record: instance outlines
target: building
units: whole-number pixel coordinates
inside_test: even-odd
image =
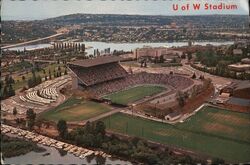
[[[101,56],[93,59],[89,59],[74,61],[67,64],[68,68],[73,72],[71,72],[72,76],[73,88],[83,89],[87,87],[112,80],[122,78],[128,75],[124,68],[120,66],[119,62],[123,58],[121,58],[117,56]]]
[[[216,102],[222,104],[223,104],[227,101],[228,101],[230,97],[230,93],[222,93],[217,97]]]
[[[232,96],[237,98],[246,99],[250,99],[250,81],[242,81],[240,82],[236,82],[232,83],[229,85],[228,85],[221,90],[222,93],[229,93],[231,97]]]
[[[242,55],[243,53],[244,52],[240,49],[234,49],[233,51],[233,55]]]
[[[139,48],[134,50],[134,57],[138,59],[138,58],[145,57],[155,58],[156,56],[159,57],[162,55],[167,53],[167,48],[165,47],[154,47],[156,48],[150,47],[142,47],[144,48]]]
[[[181,112],[180,114],[177,110],[176,112],[171,113],[166,116],[165,115],[165,120],[172,121],[179,119],[181,116]]]
[[[250,64],[250,58],[245,58],[241,60],[241,63],[244,64]]]
[[[180,57],[183,53],[182,51],[175,50],[169,49],[165,47],[146,47],[142,48],[139,48],[134,50],[134,57],[138,59],[141,58],[152,58],[150,59],[157,57],[163,56],[164,59],[167,60]]]
[[[229,70],[239,72],[245,72],[250,70],[250,64],[231,64],[233,65],[228,65]]]

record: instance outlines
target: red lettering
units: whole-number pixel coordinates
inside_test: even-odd
[[[193,4],[194,11],[195,10],[200,10],[200,4]]]

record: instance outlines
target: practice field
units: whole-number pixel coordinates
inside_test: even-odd
[[[107,112],[111,110],[106,106],[102,104],[75,98],[76,97],[71,97],[73,98],[70,98],[65,102],[57,107],[51,110],[45,112],[40,115],[39,118],[42,119],[53,121],[57,121],[61,119],[63,119],[67,121],[77,121],[86,120],[90,118],[94,117]]]
[[[184,123],[173,125],[148,120],[119,113],[103,119],[108,129],[112,131],[140,137],[165,144],[194,151],[202,154],[221,158],[236,163],[250,161],[250,136],[249,132],[250,124],[249,114],[244,114],[207,107]]]
[[[109,99],[114,103],[125,105],[126,105],[129,103],[131,103],[139,100],[147,96],[149,96],[154,95],[163,91],[167,89],[165,88],[160,86],[148,85],[144,85],[140,86],[134,87],[118,92],[105,96],[104,97],[104,98]]]

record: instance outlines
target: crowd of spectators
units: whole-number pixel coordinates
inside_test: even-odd
[[[123,68],[117,63],[108,63],[110,64],[106,64],[98,65],[86,68],[82,67],[70,67],[71,70],[83,81],[86,86],[88,86],[115,79],[125,77],[127,74],[126,70]]]
[[[144,72],[140,72],[142,73],[134,74],[130,74],[123,78],[118,79],[110,81],[107,81],[102,83],[87,87],[87,91],[94,93],[97,96],[101,96],[115,92],[129,88],[138,85],[149,84],[166,86],[167,87],[171,87],[177,90],[182,90],[192,85],[194,83],[191,79],[184,77],[176,75],[162,74],[150,73]]]

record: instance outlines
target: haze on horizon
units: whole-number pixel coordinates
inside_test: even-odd
[[[240,8],[234,11],[225,11],[218,13],[218,11],[208,11],[202,10],[198,12],[197,11],[181,12],[173,12],[172,7],[173,3],[186,4],[188,1],[179,2],[178,0],[168,1],[146,1],[142,0],[136,1],[110,1],[112,0],[103,1],[99,0],[95,1],[80,0],[80,1],[75,0],[71,1],[55,0],[41,0],[35,1],[31,0],[19,1],[2,0],[2,7],[1,14],[2,20],[37,20],[55,17],[59,16],[79,13],[98,14],[117,14],[140,15],[195,15],[218,14],[248,15],[249,13],[248,3],[247,0],[233,1],[228,2],[235,2]],[[190,0],[189,3],[198,2],[195,0]],[[217,0],[211,0],[210,2],[222,2]],[[208,1],[203,0],[203,4]]]

